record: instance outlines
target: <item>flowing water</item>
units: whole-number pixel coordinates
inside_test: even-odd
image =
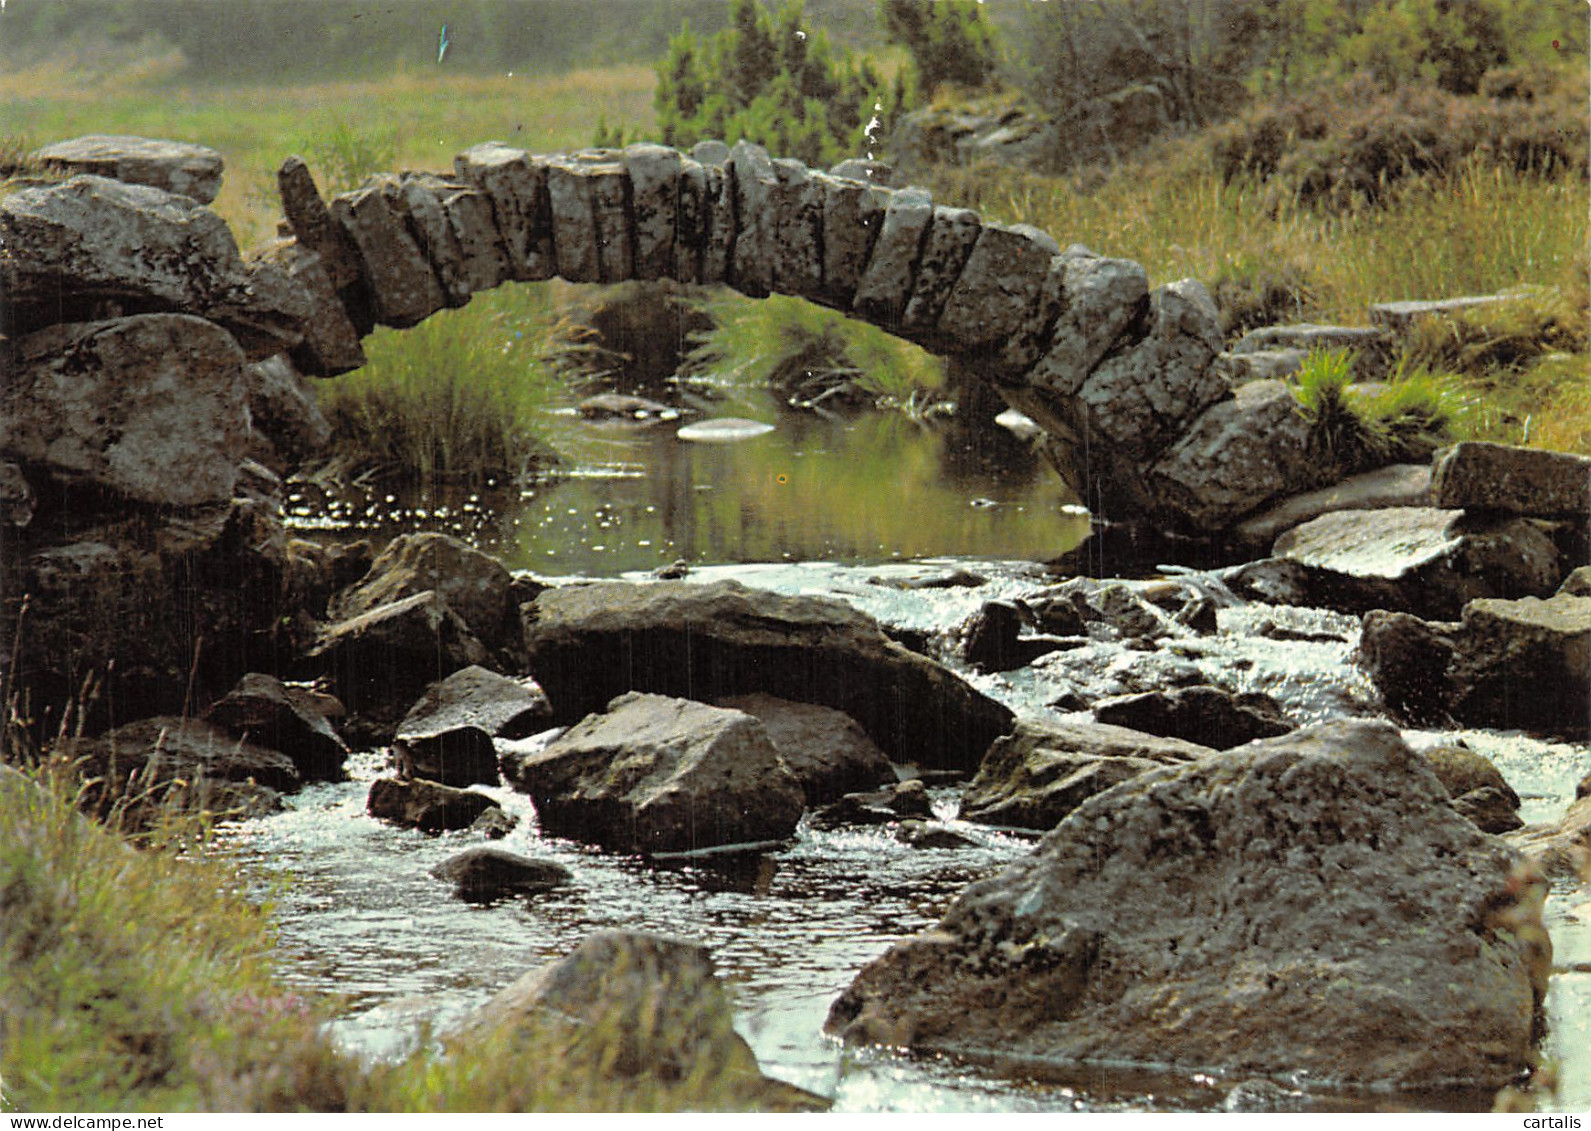
[[[740,1028],[768,1073],[831,1097],[838,1111],[1218,1110],[1233,1082],[1208,1076],[1031,1066],[1022,1070],[842,1049],[819,1032],[829,1005],[861,966],[899,939],[934,923],[962,887],[1031,851],[1032,840],[954,820],[955,789],[935,789],[936,813],[973,846],[951,850],[913,850],[882,829],[801,830],[784,848],[752,858],[659,865],[540,835],[529,799],[504,787],[486,790],[521,821],[501,847],[565,864],[576,877],[566,889],[482,907],[460,905],[428,869],[481,839],[467,832],[434,837],[377,823],[363,812],[369,780],[387,771],[381,751],[354,757],[351,782],[305,788],[286,813],[233,826],[226,840],[275,903],[288,977],[308,989],[344,996],[338,1035],[369,1056],[397,1055],[417,1039],[422,1020],[443,1028],[529,969],[566,953],[593,930],[619,927],[663,932],[707,943],[736,996]],[[987,599],[1022,595],[1052,580],[1031,563],[1069,548],[1086,528],[1045,476],[1030,465],[996,467],[901,418],[803,419],[740,445],[684,445],[666,432],[592,431],[582,473],[507,499],[458,496],[302,502],[301,528],[336,527],[339,536],[420,527],[460,532],[516,567],[566,575],[627,576],[679,558],[703,563],[691,580],[730,578],[781,592],[840,596],[894,628],[933,636],[957,624]],[[1222,608],[1219,634],[1173,641],[1177,658],[1240,690],[1267,690],[1301,723],[1370,711],[1372,691],[1349,663],[1358,620],[1314,609]],[[1582,1110],[1591,1104],[1591,910],[1583,894],[1556,893],[1548,906],[1558,963],[1550,999],[1552,1030],[1546,1051],[1562,1063],[1563,1089],[1543,1109]],[[1494,760],[1521,795],[1529,822],[1559,816],[1591,763],[1591,749],[1491,732],[1463,732],[1467,742]],[[1471,1093],[1381,1097],[1309,1092],[1296,1101],[1309,1109],[1485,1109],[1490,1097]],[[1064,686],[1060,675],[1042,662],[1018,672],[968,678],[1018,711],[1042,711]],[[886,584],[947,574],[957,568],[979,575],[981,585],[927,589]],[[1310,633],[1314,640],[1283,642],[1249,634],[1261,617]],[[1454,737],[1410,731],[1416,746]],[[903,561],[932,553],[956,555],[933,561]]]

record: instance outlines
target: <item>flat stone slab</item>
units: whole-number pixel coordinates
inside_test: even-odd
[[[1311,567],[1356,577],[1397,579],[1450,554],[1460,546],[1461,536],[1453,527],[1463,511],[1425,507],[1397,507],[1378,510],[1373,521],[1366,521],[1359,514],[1337,513],[1324,515],[1284,534],[1276,543],[1275,554]]]
[[[178,141],[119,135],[92,134],[47,145],[36,152],[36,158],[47,166],[72,172],[96,174],[129,183],[142,184],[187,196],[204,205],[214,200],[222,184],[223,156],[211,147]]]
[[[1459,312],[1518,299],[1519,295],[1493,294],[1480,296],[1465,296],[1434,300],[1409,300],[1373,304],[1368,307],[1368,314],[1372,324],[1384,326],[1398,334],[1406,333],[1417,321],[1426,318],[1443,318]]]
[[[1432,469],[1426,464],[1396,464],[1360,474],[1324,488],[1293,496],[1239,524],[1234,532],[1244,542],[1269,543],[1286,530],[1331,512],[1429,505]]]

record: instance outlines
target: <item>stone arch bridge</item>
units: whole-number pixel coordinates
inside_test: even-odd
[[[651,144],[544,157],[489,141],[457,156],[452,177],[428,173],[378,174],[356,190],[323,201],[303,161],[290,157],[277,174],[285,217],[281,239],[242,258],[223,221],[188,198],[86,174],[0,200],[0,280],[10,295],[8,334],[23,355],[66,348],[37,329],[113,315],[167,311],[195,314],[225,329],[252,360],[287,353],[301,373],[328,378],[364,364],[361,341],[377,324],[403,328],[505,282],[561,278],[578,284],[667,279],[687,284],[723,284],[754,298],[786,293],[845,312],[942,355],[958,357],[1046,431],[1051,461],[1096,512],[1141,517],[1190,530],[1217,530],[1309,478],[1293,398],[1272,381],[1263,395],[1235,394],[1214,363],[1221,345],[1216,310],[1200,283],[1185,280],[1151,290],[1139,264],[1060,244],[1038,229],[987,222],[971,211],[937,204],[920,188],[894,189],[775,158],[752,144],[703,143],[689,153]]]

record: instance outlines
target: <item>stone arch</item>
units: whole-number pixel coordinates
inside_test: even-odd
[[[1227,433],[1254,405],[1238,405],[1214,363],[1221,344],[1216,310],[1202,286],[1190,280],[1151,290],[1141,265],[1059,243],[1035,227],[987,222],[972,211],[935,203],[924,189],[884,187],[864,179],[816,170],[749,144],[702,143],[688,153],[653,143],[544,156],[489,141],[456,156],[453,175],[383,174],[324,203],[303,161],[291,157],[278,174],[290,238],[267,252],[318,294],[316,321],[294,355],[302,370],[324,377],[362,364],[357,342],[377,324],[403,328],[504,282],[561,279],[579,284],[655,280],[730,287],[746,296],[791,295],[846,313],[941,355],[958,357],[1045,430],[1050,461],[1096,510],[1127,512],[1185,526],[1216,526],[1264,501],[1231,494],[1208,497],[1208,433]],[[1277,423],[1292,411],[1274,396],[1259,407]],[[1282,447],[1261,457],[1285,460]]]

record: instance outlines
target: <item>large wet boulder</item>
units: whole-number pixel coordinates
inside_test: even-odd
[[[974,769],[990,742],[1012,727],[1012,713],[940,665],[891,641],[871,617],[838,600],[815,597],[787,597],[726,581],[709,584],[602,582],[549,589],[523,608],[531,672],[547,692],[558,721],[575,721],[631,689],[706,700],[758,692],[828,706],[852,716],[891,759],[933,767]]]
[[[540,751],[515,760],[506,767],[513,785],[533,798],[544,834],[586,841],[619,851],[651,853],[688,851],[725,845],[779,841],[793,834],[804,807],[804,794],[760,722],[746,713],[653,694],[629,693],[612,700],[605,713],[590,715]]]
[[[1511,598],[1549,595],[1563,578],[1558,550],[1549,536],[1529,520],[1508,516],[1472,515],[1462,511],[1427,507],[1397,507],[1384,509],[1329,513],[1291,529],[1276,540],[1272,554],[1303,567],[1307,603],[1360,614],[1375,608],[1398,609],[1429,619],[1453,619],[1468,601],[1483,597]]]
[[[487,903],[512,896],[538,894],[568,884],[574,877],[567,868],[553,861],[537,860],[492,847],[475,847],[458,854],[431,869],[430,875],[453,884],[456,897],[470,903]]]
[[[233,689],[203,712],[206,721],[228,730],[246,740],[286,754],[306,781],[340,781],[346,776],[343,767],[349,749],[324,715],[319,697],[305,688],[287,686],[274,676],[262,673],[247,673]]]
[[[1214,750],[1178,739],[1161,737],[1102,723],[1066,723],[1027,718],[1019,721],[1016,732],[995,742],[961,798],[960,818],[987,824],[1045,830],[1051,829],[1085,800],[1146,771],[1208,755]]]
[[[633,931],[603,931],[588,937],[565,958],[520,977],[472,1014],[455,1034],[516,1057],[531,1049],[540,1062],[553,1055],[561,1065],[599,1072],[604,1079],[643,1080],[664,1088],[683,1086],[689,1106],[792,1111],[826,1110],[827,1100],[762,1075],[749,1045],[735,1032],[733,1006],[705,947],[679,939]]]
[[[832,1008],[825,1028],[850,1040],[916,1049],[1080,1062],[1157,1065],[1229,1074],[1280,1076],[1302,1073],[1320,1082],[1401,1090],[1456,1085],[1500,1088],[1530,1063],[1551,954],[1520,879],[1518,854],[1456,815],[1439,780],[1387,723],[1354,721],[1328,724],[1144,774],[1086,802],[1048,834],[1033,856],[965,890],[937,926],[899,944],[865,968]]]
[[[893,765],[855,720],[836,710],[809,703],[800,703],[761,693],[719,699],[713,705],[744,712],[761,721],[782,758],[801,785],[808,805],[824,804],[852,791],[875,787],[881,783],[894,780]]]
[[[220,189],[224,164],[222,154],[209,147],[186,142],[121,135],[91,134],[46,145],[36,152],[35,158],[46,167],[73,173],[89,173],[129,183],[147,185],[191,198],[202,205],[212,203]]]
[[[134,501],[171,506],[226,502],[237,484],[239,463],[252,429],[243,373],[244,355],[230,334],[205,319],[179,314],[147,314],[101,321],[53,326],[0,344],[6,379],[0,390],[0,452],[38,467],[57,479],[93,483]]]
[[[332,599],[328,613],[335,620],[346,620],[371,612],[375,608],[428,591],[434,592],[506,668],[523,664],[513,575],[497,560],[449,535],[427,532],[399,535],[374,559],[365,577]]]
[[[1093,710],[1098,722],[1171,738],[1179,738],[1220,751],[1254,740],[1278,736],[1294,729],[1274,699],[1262,693],[1234,693],[1207,684],[1116,698],[1095,704]]]
[[[472,664],[431,685],[399,724],[393,744],[406,776],[421,777],[460,787],[478,782],[496,784],[499,777],[494,738],[521,739],[538,731],[551,714],[545,696],[532,679],[513,679]]]

